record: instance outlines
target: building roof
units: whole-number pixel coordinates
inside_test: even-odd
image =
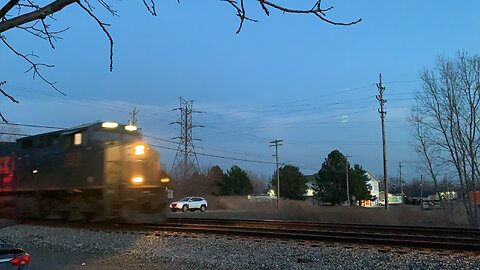
[[[367,170],[365,174],[369,180],[374,181],[380,182],[380,180],[374,175],[368,171]]]

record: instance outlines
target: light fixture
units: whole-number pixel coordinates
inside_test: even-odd
[[[141,155],[145,154],[145,147],[146,149],[145,145],[137,145],[134,147],[135,151],[135,155]]]
[[[136,131],[138,128],[136,126],[132,125],[127,125],[123,128],[127,131]]]
[[[112,122],[103,122],[102,125],[103,128],[116,128],[118,127],[118,123]]]
[[[161,183],[166,183],[170,182],[170,178],[166,177],[167,178],[161,178],[160,182],[161,180]]]
[[[131,180],[132,183],[135,184],[139,184],[143,182],[143,177],[137,176],[138,177],[133,177]]]

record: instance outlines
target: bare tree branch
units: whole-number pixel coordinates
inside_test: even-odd
[[[32,61],[33,54],[23,54],[19,52],[7,42],[6,38],[1,33],[13,29],[20,29],[32,35],[48,42],[51,48],[55,49],[54,41],[61,38],[59,35],[70,28],[57,31],[51,31],[49,23],[47,19],[56,20],[52,15],[73,4],[77,3],[80,8],[95,20],[107,37],[110,43],[109,58],[109,70],[113,71],[113,39],[107,29],[108,24],[103,22],[94,14],[95,6],[92,4],[93,0],[44,0],[47,4],[43,6],[37,5],[35,0],[7,0],[0,10],[0,39],[9,50],[29,63],[30,67],[26,72],[33,71],[33,77],[38,76],[58,92],[64,94],[63,92],[56,88],[55,83],[48,80],[40,73],[40,67],[53,67],[53,65],[38,63]],[[276,9],[284,13],[303,14],[311,14],[330,24],[344,26],[359,23],[361,19],[355,21],[344,23],[326,19],[326,12],[332,10],[334,6],[323,9],[321,0],[314,0],[315,2],[311,9],[298,9],[288,8],[282,5],[272,2],[278,0],[250,0],[258,3],[268,17],[271,9]],[[258,20],[248,17],[245,5],[246,0],[219,0],[230,4],[236,11],[236,15],[239,19],[240,23],[236,33],[240,33],[245,21],[258,22]],[[113,16],[118,16],[117,12],[110,3],[111,0],[95,0],[100,5]],[[151,15],[156,16],[156,0],[142,0],[143,4]]]
[[[19,103],[16,99],[7,93],[2,89],[2,85],[6,84],[6,81],[2,81],[4,82],[0,82],[0,91],[2,94],[13,102],[15,103]],[[1,118],[3,122],[8,123],[8,122],[1,112],[0,113],[0,118]]]
[[[346,23],[340,22],[336,22],[329,20],[324,17],[326,16],[325,12],[330,10],[333,9],[333,6],[326,9],[322,9],[321,6],[321,0],[318,0],[315,4],[313,8],[309,10],[306,10],[292,9],[281,6],[269,1],[263,0],[257,0],[263,4],[269,6],[284,12],[287,13],[309,14],[313,14],[319,18],[320,19],[332,25],[347,26],[356,24],[362,21],[362,19],[361,18],[351,22]]]
[[[333,25],[342,26],[347,26],[356,24],[362,21],[361,18],[347,23],[341,22],[337,22],[330,20],[326,18],[326,12],[332,10],[334,6],[324,9],[321,8],[321,0],[316,1],[314,5],[311,9],[293,9],[289,8],[279,5],[267,0],[257,0],[263,10],[268,17],[270,14],[270,12],[266,6],[279,10],[285,13],[300,14],[311,14],[317,17],[321,20]],[[237,35],[241,30],[243,26],[244,21],[246,20],[254,22],[258,22],[257,20],[247,17],[246,14],[244,4],[244,0],[240,0],[240,4],[237,0],[219,0],[228,3],[236,9],[237,13],[236,15],[240,18],[240,24],[238,30],[236,31]]]
[[[2,85],[6,84],[6,81],[2,81],[4,82],[0,82],[0,92],[5,96],[11,100],[11,101],[15,103],[19,103],[16,99],[4,91],[1,87]]]
[[[0,10],[0,19],[4,19],[2,18],[21,0],[9,0]]]
[[[54,65],[50,65],[42,63],[36,63],[32,61],[29,57],[30,56],[36,56],[32,54],[26,55],[21,53],[15,50],[6,40],[5,36],[0,36],[0,40],[13,52],[18,56],[22,58],[30,64],[31,66],[26,72],[32,71],[33,73],[33,79],[36,76],[40,77],[40,78],[58,92],[64,95],[66,95],[66,94],[58,89],[55,85],[56,82],[52,82],[46,79],[42,74],[39,69],[41,66],[48,67],[54,67]]]
[[[114,70],[113,69],[113,40],[110,34],[105,27],[106,26],[110,26],[110,24],[107,24],[102,22],[86,7],[80,2],[82,1],[78,1],[77,4],[91,16],[97,23],[102,29],[103,31],[107,36],[109,40],[110,44],[110,71]],[[89,2],[87,1],[86,1],[87,3]]]
[[[148,11],[154,16],[158,15],[157,14],[156,12],[156,8],[155,1],[154,0],[150,0],[150,5],[148,4],[146,0],[143,0],[143,2]]]
[[[65,7],[69,5],[78,1],[79,0],[57,0],[52,2],[44,7],[34,11],[15,17],[11,19],[0,22],[0,33],[5,31],[35,20],[42,19],[61,10]]]

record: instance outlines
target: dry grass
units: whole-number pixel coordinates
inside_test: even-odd
[[[340,223],[381,224],[404,225],[433,226],[451,226],[464,227],[468,226],[462,206],[456,204],[454,214],[450,219],[445,218],[442,210],[421,210],[420,206],[400,205],[392,205],[387,213],[383,207],[375,208],[351,207],[329,206],[320,206],[302,201],[280,201],[280,209],[276,209],[276,201],[257,202],[243,197],[216,197],[212,196],[207,198],[210,210],[226,210],[224,211],[212,211],[208,215],[212,217],[274,219],[295,220],[325,222]]]

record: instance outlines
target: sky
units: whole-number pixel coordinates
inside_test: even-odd
[[[49,21],[53,29],[69,28],[51,48],[48,43],[15,28],[1,34],[19,51],[38,55],[37,61],[56,65],[41,72],[67,95],[59,94],[47,84],[25,72],[30,66],[0,43],[0,81],[8,81],[3,88],[21,102],[15,105],[4,98],[0,99],[0,111],[13,123],[68,127],[99,121],[127,122],[134,107],[139,110],[138,123],[144,133],[164,140],[147,139],[149,143],[162,146],[159,150],[163,164],[170,170],[175,154],[176,144],[164,141],[180,135],[178,127],[169,124],[178,119],[179,97],[194,101],[194,109],[203,112],[194,115],[194,122],[205,127],[194,129],[199,162],[202,169],[218,164],[225,170],[235,164],[247,170],[269,177],[274,171],[274,149],[268,143],[276,138],[284,141],[279,150],[280,163],[297,165],[305,175],[317,172],[328,153],[336,149],[349,156],[350,161],[379,176],[383,175],[381,128],[377,101],[379,74],[383,76],[386,117],[387,164],[389,177],[398,177],[399,161],[403,164],[403,174],[407,179],[418,177],[421,166],[407,119],[416,93],[421,87],[418,74],[425,68],[433,68],[438,55],[452,57],[460,50],[473,54],[479,54],[480,36],[479,1],[430,1],[331,0],[322,2],[324,7],[335,6],[327,15],[329,19],[346,22],[362,18],[362,22],[348,27],[330,25],[311,15],[286,14],[273,10],[267,17],[255,1],[246,1],[247,14],[260,22],[245,22],[240,34],[235,34],[239,22],[234,10],[226,2],[217,1],[157,1],[158,16],[151,16],[140,1],[110,1],[118,11],[119,17],[112,17],[98,6],[95,13],[101,20],[110,24],[108,29],[114,40],[114,69],[109,72],[109,42],[94,20],[76,6],[70,6],[55,15],[56,21]],[[295,1],[281,1],[286,7],[305,8],[312,6],[315,1],[305,1],[303,6]],[[21,133],[34,135],[50,129],[21,127]]]

